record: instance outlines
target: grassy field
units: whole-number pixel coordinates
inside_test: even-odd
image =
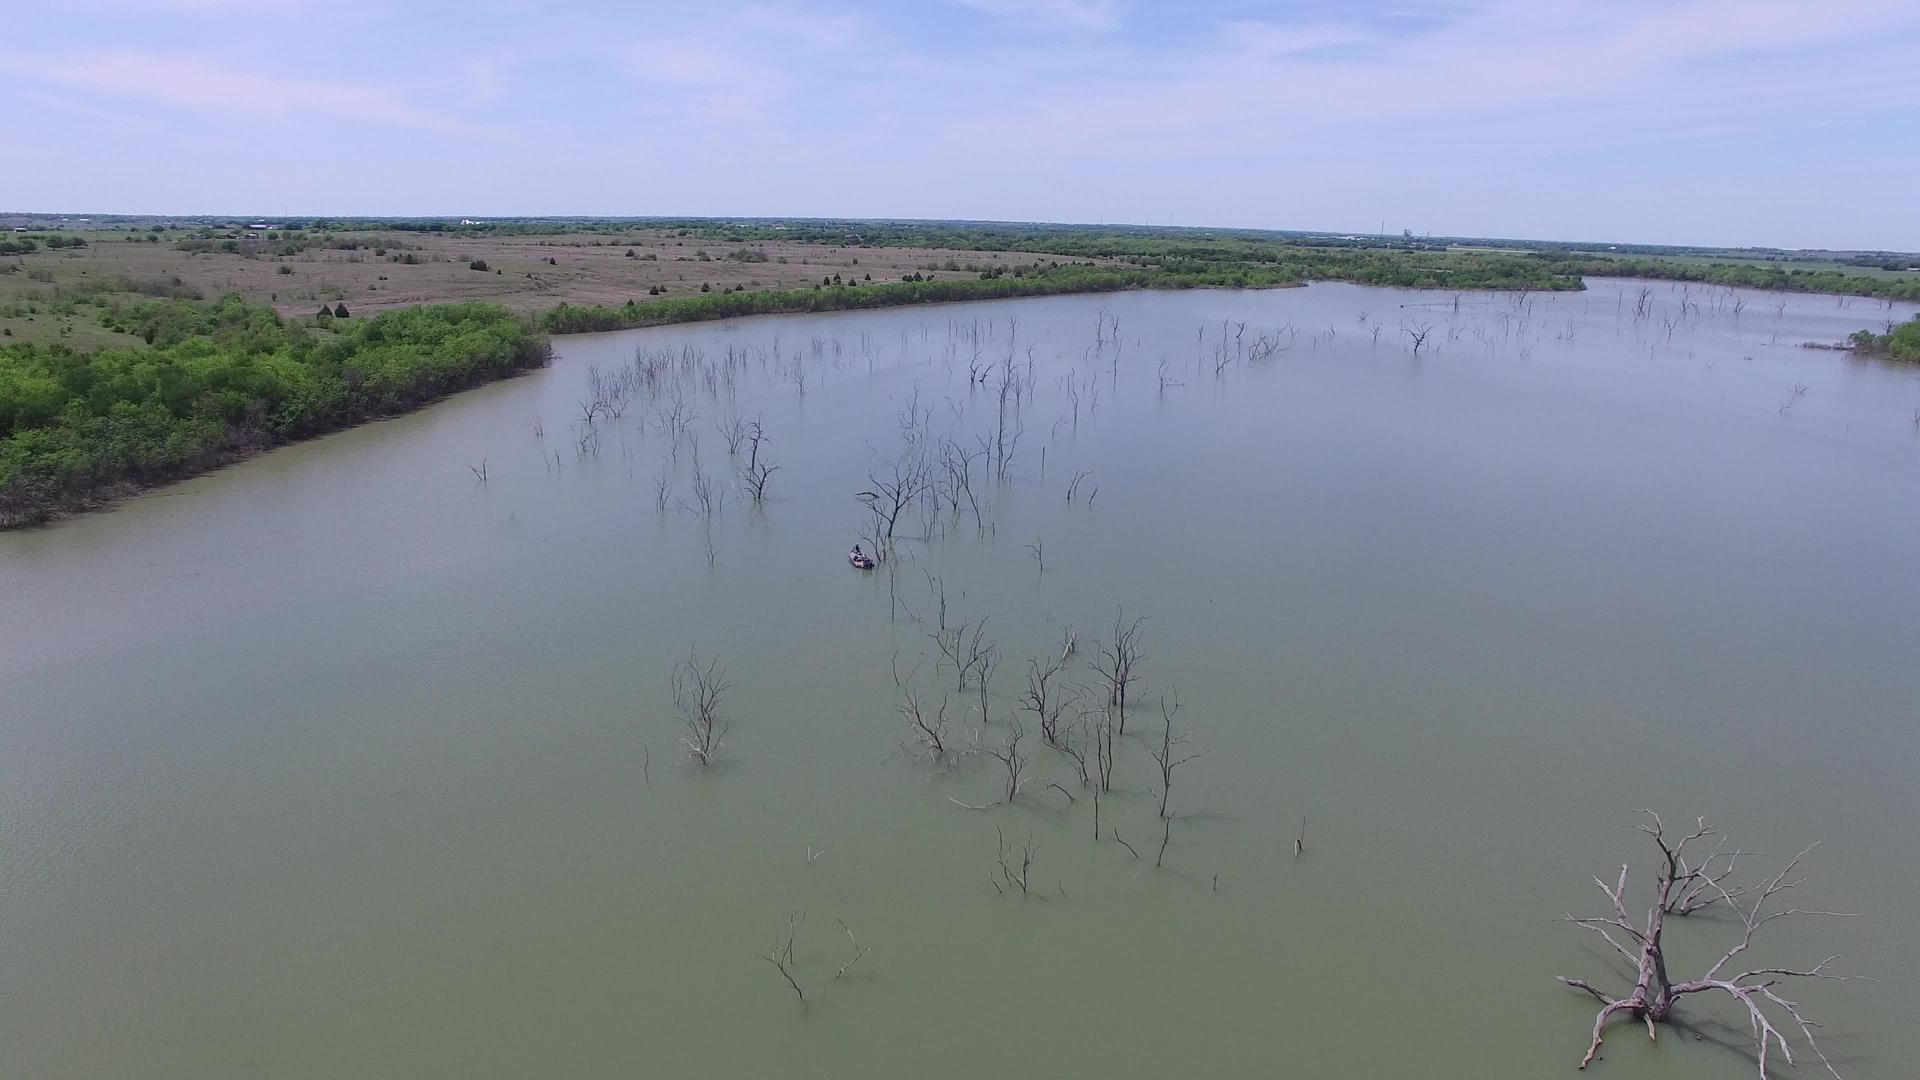
[[[104,327],[97,319],[98,309],[92,305],[47,303],[28,297],[21,297],[0,302],[0,345],[16,341],[46,344],[63,344],[80,351],[141,345],[140,339]]]
[[[723,243],[682,235],[675,229],[641,229],[614,235],[577,232],[543,235],[359,232],[330,234],[329,239],[284,256],[268,237],[219,232],[209,252],[178,249],[186,234],[168,232],[152,242],[123,233],[87,232],[88,246],[0,257],[0,339],[67,344],[79,350],[138,343],[99,327],[97,308],[117,297],[169,295],[210,299],[233,293],[289,316],[313,315],[321,304],[344,303],[354,316],[427,303],[492,302],[525,314],[559,306],[619,306],[629,301],[696,295],[703,291],[805,288],[826,280],[896,282],[911,274],[938,279],[977,279],[984,269],[1034,262],[1049,253],[915,248],[856,248],[796,242]]]
[[[660,305],[661,301],[750,292],[781,293],[821,286],[970,281],[1043,262],[1122,270],[1237,272],[1289,265],[1296,280],[1327,278],[1434,287],[1502,287],[1502,282],[1612,272],[1612,261],[1627,260],[1617,272],[1820,291],[1920,293],[1920,274],[1814,259],[1769,260],[1763,252],[1662,249],[1602,250],[1591,246],[1455,239],[1439,243],[1246,231],[944,222],[505,220],[468,228],[441,222],[343,222],[265,229],[204,221],[161,224],[126,219],[93,222],[81,231],[44,221],[3,240],[40,239],[37,250],[0,256],[0,341],[62,344],[83,351],[136,343],[101,323],[110,307],[149,297],[211,300],[232,294],[295,318],[343,303],[354,316],[432,303],[491,302],[523,314],[642,305],[690,313],[696,305]],[[50,236],[84,237],[85,246],[55,246]],[[1405,269],[1433,271],[1420,281],[1395,275]]]

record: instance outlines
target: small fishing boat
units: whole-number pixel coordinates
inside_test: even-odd
[[[874,560],[857,546],[848,553],[848,561],[853,567],[864,570],[873,569],[876,564]]]

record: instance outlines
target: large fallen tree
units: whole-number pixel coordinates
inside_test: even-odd
[[[1762,1080],[1768,1076],[1770,1053],[1776,1050],[1793,1065],[1793,1047],[1782,1027],[1791,1024],[1833,1077],[1840,1077],[1814,1038],[1816,1023],[1803,1016],[1798,1003],[1783,996],[1777,988],[1792,979],[1841,980],[1852,978],[1829,973],[1834,956],[1806,968],[1756,967],[1726,974],[1751,949],[1760,930],[1775,921],[1797,915],[1841,915],[1846,913],[1798,909],[1766,910],[1777,896],[1803,882],[1793,876],[1813,845],[1807,846],[1774,875],[1741,887],[1729,884],[1741,853],[1726,851],[1722,839],[1705,858],[1689,861],[1687,846],[1720,834],[1698,818],[1695,830],[1677,840],[1670,839],[1658,814],[1647,810],[1651,823],[1632,826],[1652,838],[1661,853],[1653,901],[1640,925],[1629,917],[1626,896],[1630,865],[1622,865],[1615,885],[1593,879],[1611,901],[1611,914],[1591,917],[1564,916],[1568,921],[1596,932],[1631,965],[1636,977],[1629,993],[1613,997],[1582,979],[1560,977],[1562,982],[1601,1001],[1589,1047],[1579,1066],[1584,1070],[1598,1055],[1608,1022],[1621,1013],[1643,1022],[1651,1039],[1683,999],[1695,994],[1724,993],[1745,1010],[1755,1043],[1756,1060]],[[1664,937],[1669,917],[1684,917],[1723,903],[1741,923],[1741,936],[1699,978],[1676,981],[1669,975]]]

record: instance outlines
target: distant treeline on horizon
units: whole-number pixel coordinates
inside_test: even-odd
[[[1920,270],[1920,253],[1892,249],[1816,248],[1669,244],[1591,240],[1560,240],[1420,234],[1405,230],[1397,234],[1232,227],[999,221],[967,219],[631,216],[608,215],[470,216],[260,216],[213,214],[51,214],[0,211],[0,226],[37,231],[117,229],[158,225],[180,228],[249,228],[419,232],[528,233],[646,229],[729,230],[728,236],[768,229],[796,241],[876,245],[878,238],[909,231],[922,244],[932,237],[977,238],[985,234],[1037,238],[1058,234],[1253,240],[1301,245],[1423,250],[1474,247],[1500,250],[1667,257],[1724,257],[1766,261],[1821,261],[1891,270]]]

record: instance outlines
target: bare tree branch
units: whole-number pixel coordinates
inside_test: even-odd
[[[690,651],[688,659],[675,664],[672,674],[673,701],[686,729],[682,741],[689,755],[703,765],[709,765],[722,746],[731,724],[719,713],[722,695],[733,686],[715,660],[701,665],[696,652]]]
[[[1560,977],[1562,983],[1602,1001],[1581,1069],[1599,1054],[1608,1020],[1623,1013],[1644,1022],[1651,1038],[1685,996],[1716,991],[1726,994],[1745,1009],[1755,1042],[1756,1061],[1762,1080],[1768,1078],[1770,1056],[1775,1050],[1792,1066],[1794,1048],[1782,1026],[1789,1022],[1835,1080],[1840,1076],[1817,1043],[1813,1029],[1818,1025],[1804,1017],[1797,1004],[1774,990],[1785,979],[1844,980],[1856,977],[1834,975],[1827,970],[1834,956],[1810,967],[1755,967],[1726,978],[1721,973],[1752,948],[1757,933],[1769,923],[1794,915],[1844,915],[1849,913],[1795,909],[1766,911],[1771,900],[1802,882],[1792,876],[1815,844],[1803,849],[1773,875],[1751,885],[1730,888],[1726,883],[1738,853],[1729,853],[1727,867],[1712,869],[1723,848],[1694,863],[1686,855],[1687,846],[1716,833],[1703,819],[1696,819],[1696,829],[1677,839],[1669,836],[1659,815],[1647,809],[1648,822],[1632,826],[1652,839],[1663,856],[1656,869],[1654,899],[1643,921],[1637,926],[1627,911],[1628,864],[1623,864],[1615,884],[1593,879],[1609,900],[1612,914],[1588,917],[1565,916],[1565,921],[1600,934],[1636,971],[1635,984],[1625,996],[1611,997],[1584,980]],[[1697,911],[1716,902],[1734,910],[1742,928],[1740,939],[1725,950],[1700,978],[1675,982],[1668,975],[1664,935],[1667,917]]]

